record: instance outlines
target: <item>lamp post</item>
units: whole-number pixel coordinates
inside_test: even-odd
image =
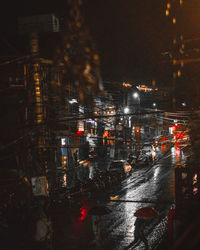
[[[140,110],[140,96],[138,92],[134,92],[133,95],[134,100],[136,100],[136,102],[134,104],[134,109],[133,109],[135,113],[136,109],[136,103],[138,106]],[[140,125],[139,127],[140,121],[140,117],[137,115],[134,122],[135,129],[137,125],[137,132],[138,130],[140,135]],[[136,130],[135,132],[135,137],[136,135]],[[132,128],[132,125],[131,126]],[[138,132],[137,133],[138,135]]]
[[[127,106],[125,106],[123,111],[125,115],[124,117],[123,115],[123,145],[122,149],[123,155],[122,154],[123,160],[126,156],[127,142],[127,135],[128,123],[129,115],[128,115],[130,111],[129,107]]]
[[[133,94],[133,98],[136,100],[137,100],[139,107],[140,109],[140,96],[138,92],[134,92]],[[134,107],[134,112],[135,110],[135,105]]]
[[[127,114],[129,113],[129,108],[127,107],[124,108],[124,113]]]

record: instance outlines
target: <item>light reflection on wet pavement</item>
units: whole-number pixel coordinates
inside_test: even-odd
[[[141,201],[143,200],[156,201],[162,200],[163,201],[173,202],[173,198],[171,192],[170,181],[172,169],[168,166],[162,163],[154,166],[149,171],[144,168],[134,171],[131,177],[122,183],[122,187],[119,192],[116,191],[111,194],[117,195],[116,194],[120,195],[119,199],[124,200],[128,200]],[[161,204],[157,205],[153,204],[148,204],[133,202],[124,202],[111,205],[112,213],[103,217],[102,222],[102,230],[103,234],[108,236],[104,240],[109,242],[113,241],[112,249],[123,249],[129,245],[134,239],[134,223],[136,219],[134,212],[140,208],[146,206],[153,206],[159,211],[161,216],[165,214],[170,205],[171,204]],[[157,221],[147,222],[150,231],[151,226]],[[143,243],[141,243],[138,249],[141,249]],[[146,182],[145,176],[148,180]]]
[[[145,233],[151,246],[158,238],[163,236],[161,235],[166,233],[167,219],[166,215],[170,207],[174,200],[173,185],[173,177],[174,173],[172,165],[173,161],[173,156],[166,155],[151,167],[144,166],[134,169],[131,176],[117,185],[109,189],[100,195],[101,204],[107,205],[112,211],[110,214],[102,216],[99,225],[101,238],[100,242],[102,246],[102,249],[116,250],[121,249],[133,249],[138,250],[145,249],[143,242],[140,242],[137,246],[128,248],[128,246],[134,241],[134,232],[135,228],[134,223],[136,219],[134,212],[142,207],[149,206],[154,207],[159,212],[159,216],[155,219],[147,220]],[[71,238],[74,246],[65,246],[61,249],[78,249],[76,240],[81,240],[85,243],[81,246],[87,245],[89,249],[96,249],[95,246],[89,246],[94,236],[92,233],[91,218],[93,216],[88,216],[81,222],[72,222],[77,238],[72,234],[75,233],[66,227],[65,233],[59,235],[56,233],[55,249],[58,249],[56,241],[63,241],[63,244],[67,244],[67,238]],[[119,202],[103,200],[103,197],[111,197],[119,196],[119,200],[128,201],[136,201],[138,202]],[[138,201],[151,201],[153,203],[141,203]],[[63,220],[62,216],[60,218],[63,225]],[[57,221],[56,225],[60,225]],[[66,240],[62,238],[66,236]]]

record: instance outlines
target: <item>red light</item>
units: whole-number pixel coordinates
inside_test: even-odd
[[[163,145],[161,147],[162,151],[165,151],[165,147],[167,146]]]
[[[179,133],[175,134],[176,139],[181,138],[179,139],[183,139],[184,135],[184,133]]]
[[[163,141],[168,140],[168,138],[166,137],[161,137],[160,139]]]
[[[83,131],[77,131],[77,135],[83,135]]]
[[[180,128],[181,125],[179,124],[175,125],[173,127],[176,131],[176,128]]]
[[[87,210],[84,206],[80,208],[80,212],[82,216],[78,218],[79,221],[83,221],[87,216],[88,214]]]
[[[87,215],[87,209],[83,208],[81,211],[81,214],[86,217]]]

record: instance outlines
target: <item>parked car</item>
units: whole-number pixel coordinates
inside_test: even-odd
[[[125,160],[113,160],[110,165],[108,171],[113,172],[117,172],[122,174],[126,174],[126,176],[129,176],[131,172],[132,168],[130,164]]]
[[[153,160],[152,159],[152,156],[153,148],[151,144],[144,144],[141,150],[141,154],[142,154],[146,155],[149,161]]]
[[[147,155],[142,152],[141,152],[137,159],[136,164],[136,166],[140,165],[144,165],[149,163],[150,161],[150,160]]]
[[[139,152],[139,156],[138,154],[136,161],[136,166],[140,165],[144,165],[149,164],[152,160],[152,158],[153,148],[151,144],[147,144],[145,143],[141,148]]]

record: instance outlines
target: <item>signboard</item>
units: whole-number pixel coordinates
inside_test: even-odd
[[[118,131],[122,131],[123,130],[123,126],[121,125],[116,125],[116,130]]]
[[[135,138],[138,139],[140,138],[140,126],[135,126]]]
[[[48,196],[48,182],[46,176],[40,176],[38,177],[32,177],[31,179],[32,187],[32,191],[34,196]]]
[[[84,129],[84,121],[79,120],[78,123],[78,131],[82,131],[83,133]]]

